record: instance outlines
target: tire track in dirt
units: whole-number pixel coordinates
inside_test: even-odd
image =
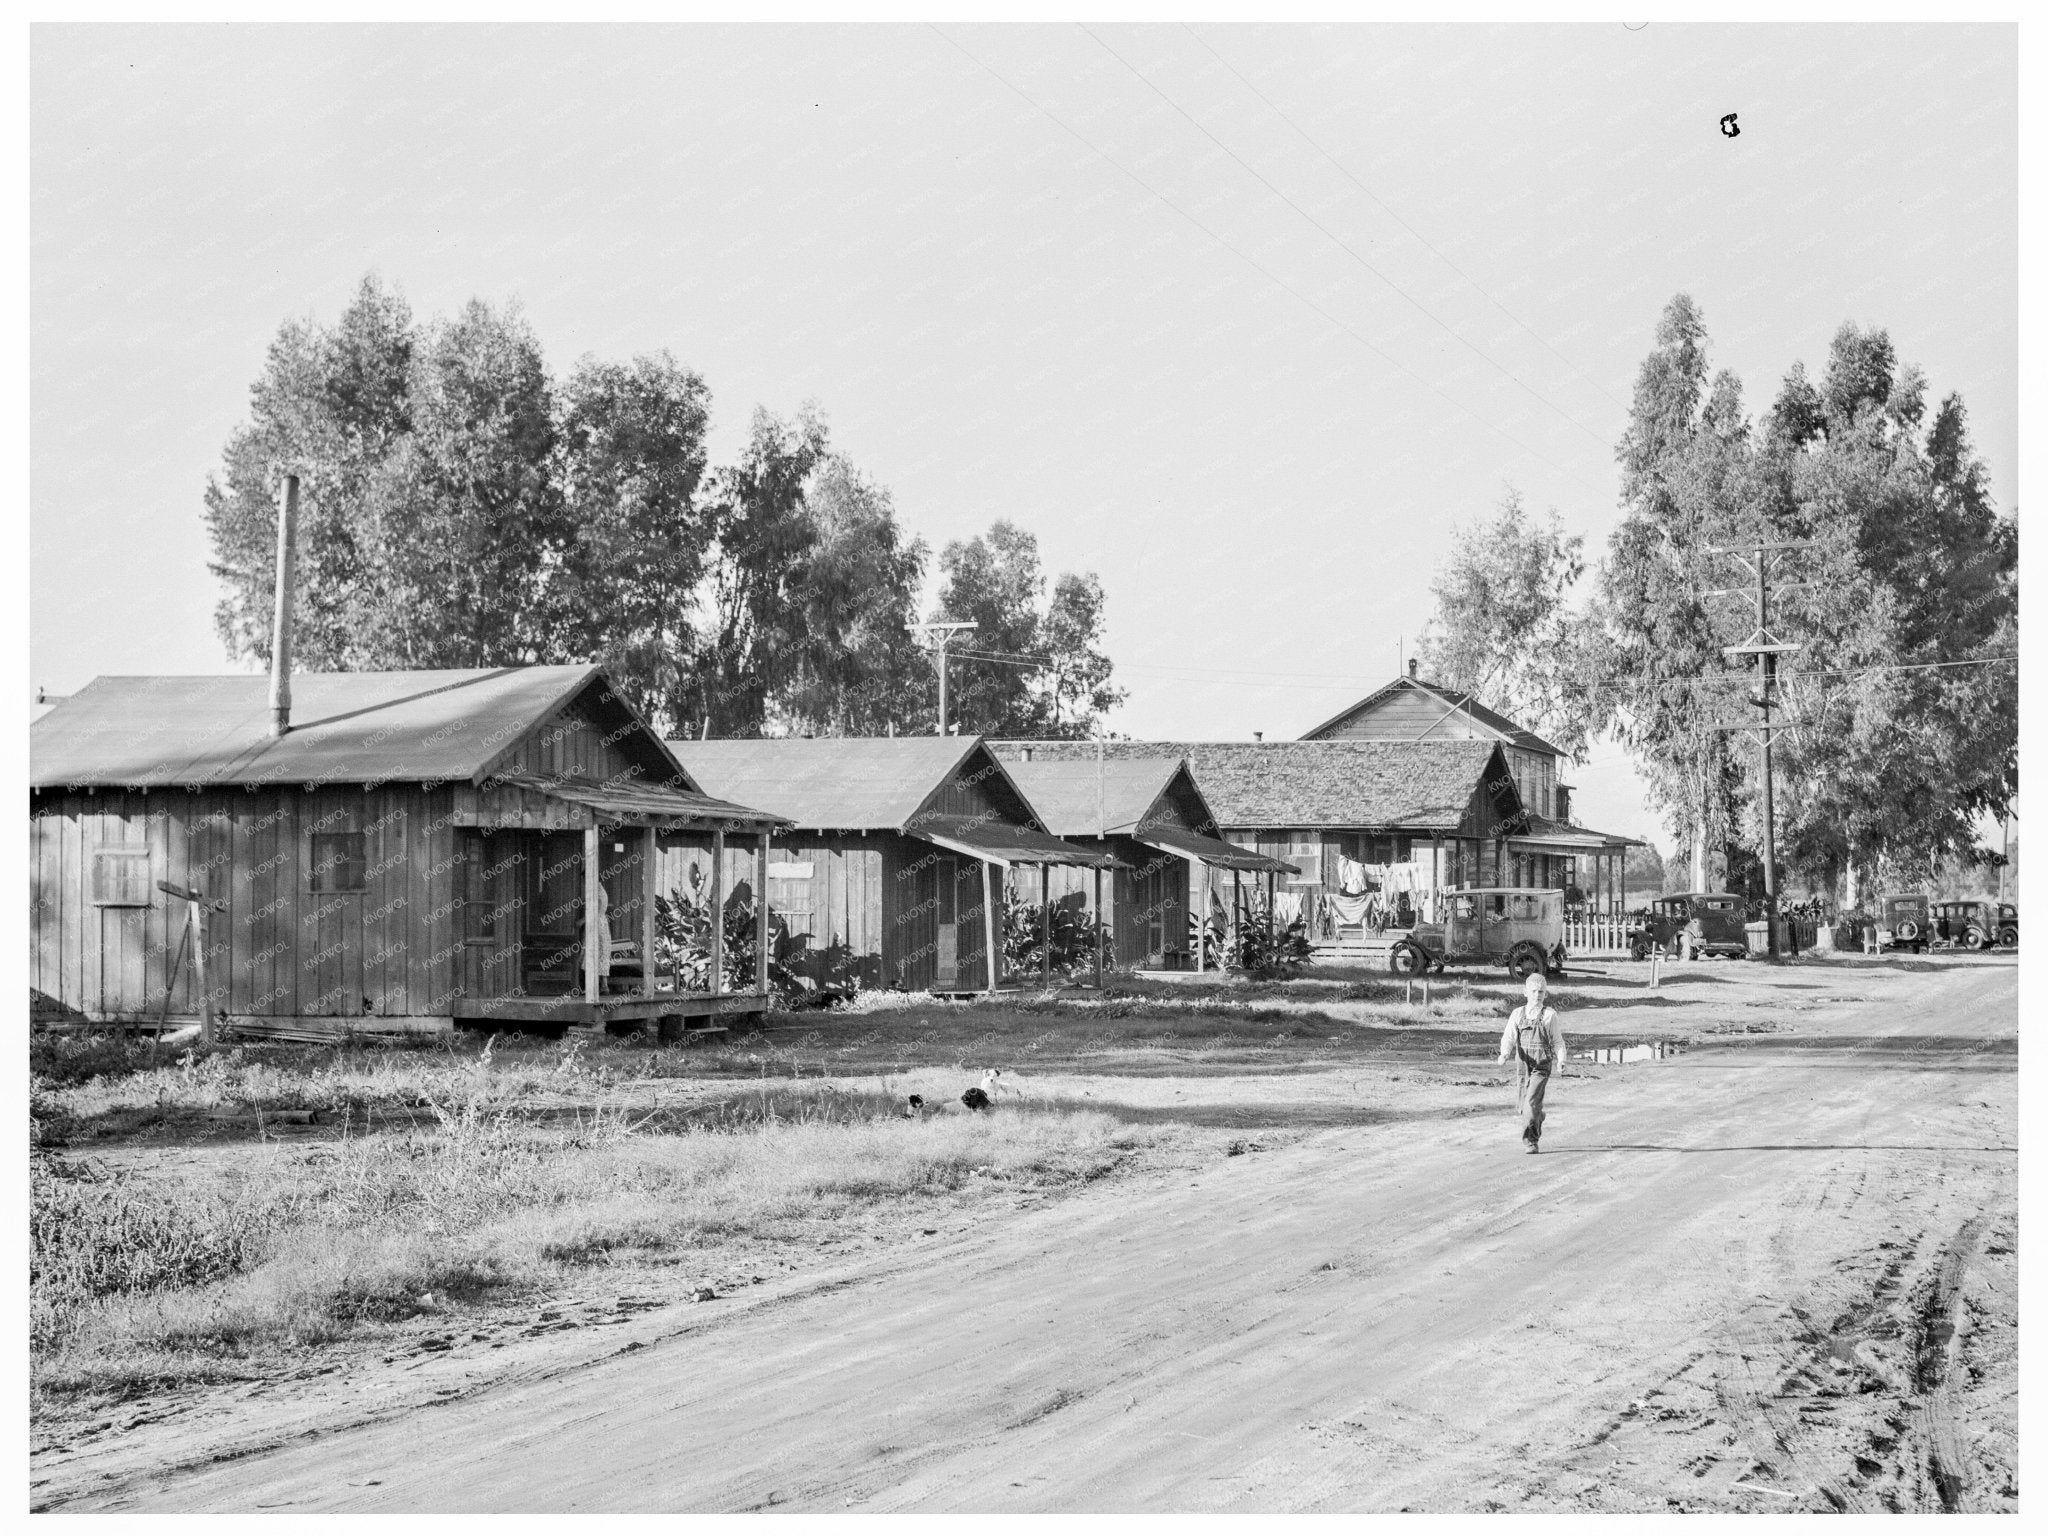
[[[1916,1385],[1923,1395],[1923,1422],[1929,1475],[1944,1512],[1967,1512],[1967,1465],[1958,1441],[1949,1378],[1955,1355],[1956,1317],[1964,1275],[1978,1251],[1992,1216],[1986,1211],[1964,1222],[1943,1250],[1926,1302],[1919,1315],[1921,1330],[1916,1353]]]

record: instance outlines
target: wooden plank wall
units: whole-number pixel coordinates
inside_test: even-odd
[[[398,784],[374,789],[346,788],[76,793],[36,797],[31,820],[31,986],[83,1012],[123,1017],[152,1015],[162,1008],[186,919],[186,906],[154,889],[159,880],[199,888],[228,905],[210,918],[209,982],[224,1013],[261,1016],[435,1015],[444,1013],[453,970],[449,829],[433,810],[447,795]],[[109,843],[149,848],[148,907],[94,907],[90,896],[91,851]],[[364,834],[364,889],[357,893],[310,891],[310,838],[321,830]],[[173,1014],[192,1014],[199,1007],[188,954],[169,1002]]]

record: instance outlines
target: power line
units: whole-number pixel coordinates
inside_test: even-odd
[[[1258,170],[1120,54],[1086,23],[1080,23],[1081,29],[1123,67],[1290,208],[1434,324],[1529,395],[1579,430],[1599,447],[1608,448],[1593,432],[1448,324],[1358,252],[1352,244],[1327,227]]]
[[[1150,195],[1279,288],[1315,312],[1325,322],[1344,333],[1454,409],[1560,475],[1576,480],[1577,476],[1500,426],[1455,400],[1297,288],[1286,281],[1087,138],[935,24],[927,23],[930,29],[1019,98]]]
[[[1358,178],[1343,163],[1325,149],[1188,23],[1181,23],[1183,29],[1213,56],[1218,62],[1360,192],[1410,234],[1502,314],[1612,402],[1626,411],[1628,405],[1591,375],[1510,310]]]

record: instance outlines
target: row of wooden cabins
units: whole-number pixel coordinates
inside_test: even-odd
[[[1411,675],[1347,712],[1314,741],[1263,743],[990,743],[968,737],[665,742],[594,666],[298,676],[289,723],[267,708],[265,678],[100,678],[31,726],[31,975],[37,1005],[94,1020],[181,1019],[216,1009],[245,1031],[278,1033],[650,1021],[675,1029],[769,1006],[767,911],[786,924],[782,959],[822,984],[972,993],[1036,979],[1004,974],[1001,899],[1067,904],[1106,917],[1101,964],[1119,969],[1199,964],[1189,918],[1248,877],[1308,899],[1340,882],[1340,862],[1428,869],[1434,885],[1556,882],[1568,860],[1617,852],[1624,842],[1570,827],[1539,749]],[[752,900],[759,927],[750,974],[731,976],[715,936],[709,976],[692,987],[654,964],[656,895],[693,890],[716,912],[730,899]],[[1419,740],[1372,734],[1422,699],[1453,703]]]

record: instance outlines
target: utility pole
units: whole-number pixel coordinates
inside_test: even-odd
[[[1776,883],[1772,748],[1775,731],[1792,722],[1773,723],[1772,714],[1779,656],[1801,649],[1800,645],[1779,640],[1770,629],[1771,574],[1774,560],[1788,553],[1811,547],[1810,541],[1760,543],[1736,547],[1709,547],[1708,553],[1728,555],[1741,560],[1754,577],[1755,629],[1749,638],[1739,644],[1722,648],[1726,657],[1757,658],[1760,664],[1760,686],[1749,701],[1760,708],[1761,802],[1763,833],[1762,857],[1767,915],[1767,947],[1770,958],[1778,958],[1778,909]],[[1710,596],[1744,592],[1738,588],[1706,593]],[[1806,583],[1780,583],[1778,591],[1802,586]]]
[[[943,736],[947,734],[947,652],[950,639],[958,632],[976,630],[979,624],[973,622],[936,621],[923,624],[918,627],[932,633],[938,680],[938,701],[937,734]]]

